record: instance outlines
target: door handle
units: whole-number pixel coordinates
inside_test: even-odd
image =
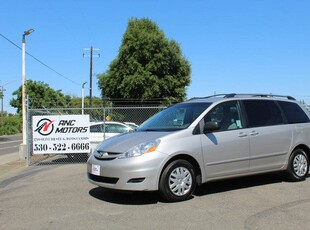
[[[259,133],[257,131],[253,130],[250,134],[252,136],[257,136]]]
[[[238,136],[239,137],[246,137],[247,135],[247,133],[241,132],[240,132]]]

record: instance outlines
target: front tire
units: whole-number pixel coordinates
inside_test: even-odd
[[[164,170],[161,176],[159,184],[159,192],[162,197],[166,200],[171,202],[182,201],[186,200],[191,197],[195,189],[196,185],[196,174],[194,169],[192,165],[188,161],[184,160],[175,160],[168,165]]]
[[[301,149],[296,149],[298,150],[294,150],[289,159],[287,171],[287,177],[289,181],[291,181],[295,182],[305,180],[306,176],[308,175],[309,167],[309,160],[307,155],[305,151]]]

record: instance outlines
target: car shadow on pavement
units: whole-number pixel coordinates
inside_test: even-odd
[[[197,187],[193,195],[190,199],[195,199],[194,196],[206,196],[212,194],[221,193],[229,191],[244,189],[249,188],[271,184],[282,183],[286,183],[286,180],[282,172],[277,172],[271,173],[243,177],[238,178],[221,180],[219,181],[209,182]],[[99,200],[111,203],[127,205],[144,205],[160,203],[168,203],[160,197],[159,192],[123,192],[107,189],[101,187],[97,187],[90,190],[89,193],[91,196]],[[308,173],[308,180],[310,176]]]
[[[126,191],[126,192],[107,189],[101,187],[97,187],[90,190],[89,193],[91,196],[99,200],[107,202],[116,204],[131,205],[142,205],[155,204],[162,201],[158,193],[156,192],[136,192]]]
[[[197,187],[194,193],[195,196],[204,196],[210,194],[220,193],[229,191],[234,190],[244,189],[253,187],[266,185],[270,184],[281,183],[286,182],[285,178],[282,172],[274,172],[276,173],[261,174],[259,175],[242,177],[230,179],[221,180],[212,182],[209,182]]]

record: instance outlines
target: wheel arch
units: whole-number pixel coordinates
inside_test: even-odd
[[[309,162],[310,150],[308,146],[303,144],[299,144],[294,148],[289,156],[288,161],[287,167],[285,171],[286,177],[287,180],[291,182],[298,182],[306,179],[307,175],[309,172]],[[300,155],[305,155],[305,157],[300,157]],[[304,158],[306,158],[306,161],[304,161]]]
[[[162,174],[165,168],[172,162],[176,160],[185,160],[189,162],[193,167],[195,171],[196,177],[196,181],[197,185],[200,185],[202,182],[201,176],[202,174],[201,169],[197,160],[193,157],[189,155],[185,154],[180,154],[173,157],[168,161],[166,163],[162,169],[162,172],[161,170],[159,181],[162,176]]]
[[[295,150],[300,149],[301,149],[305,151],[307,155],[308,159],[310,159],[310,149],[307,145],[303,144],[300,144],[298,145],[293,149],[291,155]]]

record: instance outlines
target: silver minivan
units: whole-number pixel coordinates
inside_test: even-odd
[[[180,201],[185,200],[192,196],[196,186],[209,181],[276,171],[284,171],[289,181],[301,181],[306,178],[309,168],[310,144],[310,121],[308,112],[293,98],[289,96],[285,96],[258,94],[227,94],[193,99],[171,106],[155,115],[146,121],[134,132],[126,133],[110,138],[98,145],[89,158],[87,164],[88,182],[109,189],[139,191],[158,191],[166,201]]]

